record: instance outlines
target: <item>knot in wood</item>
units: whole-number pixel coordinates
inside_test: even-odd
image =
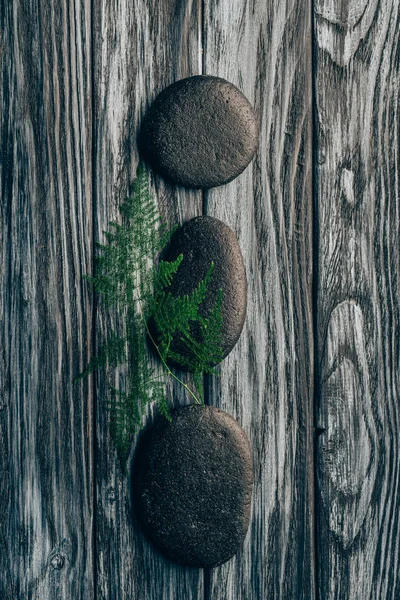
[[[65,561],[65,559],[63,555],[59,553],[56,553],[52,558],[50,562],[51,565],[53,569],[58,570],[62,569],[64,565]]]

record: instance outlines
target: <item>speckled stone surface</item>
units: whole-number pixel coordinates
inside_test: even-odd
[[[225,562],[236,553],[243,543],[249,525],[253,475],[252,458],[248,438],[238,423],[231,415],[217,408],[193,405],[174,411],[172,423],[161,417],[145,435],[135,457],[133,479],[133,495],[138,518],[148,536],[169,557],[183,564],[199,567],[211,567]]]
[[[164,89],[157,97],[145,115],[140,134],[140,143],[141,153],[156,171],[174,183],[193,188],[208,188],[224,184],[232,180],[244,170],[255,154],[258,143],[258,124],[254,110],[247,99],[236,86],[221,78],[210,76],[194,76],[176,82]]]
[[[183,260],[175,276],[169,289],[174,296],[182,296],[186,294],[190,294],[205,277],[212,262],[214,262],[214,270],[208,286],[207,296],[200,308],[201,315],[207,316],[217,300],[220,288],[222,292],[222,304],[221,308],[223,324],[221,335],[221,343],[224,359],[238,342],[245,321],[247,304],[247,289],[246,278],[242,254],[235,234],[227,225],[218,219],[208,216],[200,216],[192,219],[183,224],[174,234],[169,247],[163,255],[164,260],[175,260],[179,254],[183,253]],[[190,357],[189,351],[186,346],[175,339],[171,346],[174,351]],[[193,336],[200,341],[195,329],[192,329]]]

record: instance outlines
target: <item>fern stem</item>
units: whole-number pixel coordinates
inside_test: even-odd
[[[142,313],[145,325],[145,327],[150,339],[153,344],[168,375],[169,375],[184,387],[188,393],[192,396],[196,403],[201,405],[202,403],[196,396],[186,383],[182,381],[179,377],[174,374],[168,366],[161,352],[160,351],[158,346],[150,332],[146,319]]]

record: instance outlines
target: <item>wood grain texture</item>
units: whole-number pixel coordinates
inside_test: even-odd
[[[379,0],[315,0],[314,8],[317,25],[315,31],[318,44],[322,49],[326,50],[334,61],[339,65],[344,66],[348,64],[371,26],[379,4]]]
[[[315,4],[315,73],[317,144],[316,186],[318,195],[318,223],[319,239],[316,258],[318,270],[317,304],[318,364],[318,424],[327,430],[319,437],[317,459],[318,484],[318,560],[320,599],[393,600],[400,597],[399,540],[399,398],[400,394],[399,311],[399,117],[400,73],[399,34],[400,30],[399,3],[395,0],[346,3],[321,1]]]
[[[92,304],[81,275],[91,266],[92,212],[91,168],[90,2],[64,1],[51,2],[7,0],[0,5],[0,70],[2,78],[0,89],[1,196],[0,209],[0,595],[3,600],[93,598],[92,514],[93,502],[91,384],[74,385],[73,380],[90,358]]]
[[[211,383],[209,401],[234,415],[247,431],[253,448],[255,477],[251,524],[243,550],[232,560],[209,573],[206,599],[225,600],[314,599],[313,531],[313,469],[312,410],[313,392],[312,269],[311,117],[311,31],[309,2],[224,1],[217,2],[205,1],[204,73],[225,77],[240,88],[255,107],[260,123],[260,143],[256,158],[243,174],[226,186],[212,190],[208,193],[207,212],[227,223],[237,234],[244,257],[248,283],[248,310],[245,328],[238,344],[221,366],[221,378]]]
[[[125,199],[135,175],[138,160],[137,139],[141,120],[145,110],[163,88],[177,79],[199,73],[201,21],[200,4],[197,0],[135,1],[119,0],[113,3],[99,1],[95,3],[95,200],[95,238],[102,241],[102,230],[107,230],[109,220],[119,218],[117,206]],[[109,435],[109,425],[106,407],[107,394],[104,374],[100,373],[97,382],[97,430],[97,469],[96,473],[97,491],[97,569],[98,577],[97,596],[99,600],[125,600],[130,597],[145,600],[203,600],[203,571],[178,566],[164,557],[143,536],[132,510],[131,479],[131,464],[128,465],[128,477],[122,471]],[[161,214],[172,224],[182,222],[202,212],[202,194],[167,185],[159,177],[152,181],[152,189],[157,196]],[[97,311],[96,332],[96,348],[100,346],[112,328],[123,328],[123,321],[110,311],[105,312],[100,303]],[[168,388],[176,406],[187,402],[187,398],[177,386]],[[123,371],[115,376],[123,386]],[[148,414],[147,423],[151,423],[153,413]],[[136,439],[132,446],[132,457],[136,446]]]
[[[400,346],[399,342],[400,220],[399,100],[400,94],[400,8],[398,0],[314,0],[314,73],[311,69],[311,1],[181,0],[82,0],[6,0],[0,4],[0,185],[0,600],[67,600],[74,598],[105,600],[299,600],[397,600],[400,596],[399,448]],[[204,211],[223,220],[236,232],[243,252],[248,280],[248,320],[238,345],[221,366],[221,377],[207,379],[207,401],[236,416],[249,435],[254,454],[255,480],[251,525],[243,549],[228,563],[210,571],[180,567],[165,558],[143,537],[132,510],[131,475],[122,472],[109,433],[105,373],[75,386],[72,382],[113,328],[124,328],[124,321],[95,301],[82,276],[93,271],[93,242],[101,241],[111,219],[119,219],[118,206],[127,195],[138,165],[137,136],[144,111],[160,90],[175,80],[200,72],[224,77],[238,86],[255,106],[260,122],[260,146],[254,162],[233,182],[204,194],[170,186],[154,175],[149,176],[162,213],[171,223],[182,222]],[[327,429],[317,441],[317,591],[314,584],[313,389],[312,273],[315,262],[317,424]],[[311,79],[315,85],[315,165],[311,155]],[[316,246],[312,252],[311,172],[314,172]],[[178,385],[168,387],[176,406],[189,402]],[[114,381],[122,383],[126,375],[122,369]],[[155,410],[150,410],[145,420],[151,424]]]

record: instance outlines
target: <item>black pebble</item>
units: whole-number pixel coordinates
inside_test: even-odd
[[[139,520],[148,536],[166,555],[179,562],[194,567],[213,567],[226,561],[236,553],[242,544],[249,525],[253,475],[251,451],[247,436],[236,420],[226,412],[214,407],[193,405],[174,411],[172,423],[161,417],[144,437],[135,458],[133,480],[133,495]]]
[[[222,303],[221,310],[223,322],[221,336],[222,358],[226,357],[233,348],[238,340],[242,331],[246,315],[247,301],[247,289],[246,278],[242,254],[235,234],[226,224],[215,218],[208,216],[200,216],[192,219],[183,224],[174,234],[169,247],[162,258],[168,261],[175,261],[179,254],[183,254],[183,260],[168,290],[175,296],[183,296],[192,292],[205,277],[213,261],[214,267],[211,280],[208,285],[206,298],[200,307],[200,311],[203,316],[207,316],[217,301],[219,290],[222,290]],[[172,350],[189,358],[193,358],[185,345],[175,338],[171,346]],[[201,342],[194,328],[191,334]]]
[[[258,143],[258,126],[255,112],[246,97],[231,83],[221,78],[210,76],[194,76],[176,82],[164,89],[156,98],[145,116],[140,135],[140,147],[144,157],[156,171],[174,183],[192,188],[208,188],[224,184],[232,180],[244,170],[254,156]]]

